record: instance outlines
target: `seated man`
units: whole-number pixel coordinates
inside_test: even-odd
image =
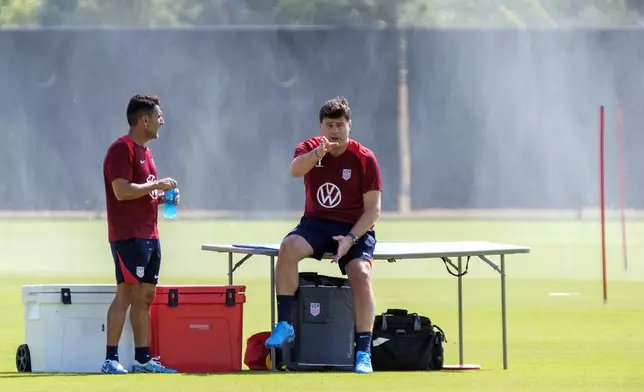
[[[332,262],[338,263],[342,274],[348,276],[353,290],[356,333],[356,358],[355,373],[372,373],[370,348],[375,312],[375,299],[371,280],[372,268],[371,263],[376,243],[373,227],[380,214],[381,198],[381,181],[378,163],[373,153],[356,141],[349,139],[351,125],[350,110],[347,100],[343,98],[336,98],[325,103],[319,113],[321,136],[304,141],[297,146],[291,166],[291,172],[294,177],[304,177],[306,199],[304,213],[298,226],[287,235],[281,243],[276,268],[276,287],[278,311],[278,323],[267,340],[266,347],[273,348],[294,340],[295,334],[290,317],[299,280],[298,262],[310,256],[320,260],[325,253],[334,253]]]

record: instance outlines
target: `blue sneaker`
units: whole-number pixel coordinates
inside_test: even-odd
[[[109,374],[128,374],[128,373],[118,361],[110,360],[106,360],[103,364],[101,369],[102,373]]]
[[[132,369],[132,373],[177,373],[177,371],[173,369],[167,368],[160,364],[158,361],[161,357],[156,357],[151,359],[146,364],[142,364],[135,360]]]
[[[355,373],[366,374],[374,373],[373,372],[370,353],[362,351],[358,351],[356,354],[356,364],[354,369]]]
[[[293,342],[295,338],[295,334],[294,329],[288,322],[282,321],[277,324],[273,330],[269,338],[265,341],[265,346],[269,348],[276,348],[281,346],[285,343],[289,343]]]

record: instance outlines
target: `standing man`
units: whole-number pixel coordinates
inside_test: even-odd
[[[304,141],[297,146],[291,166],[291,174],[295,177],[304,177],[306,199],[304,213],[297,227],[284,238],[280,247],[276,269],[276,287],[278,311],[278,323],[267,340],[265,346],[272,348],[294,340],[295,334],[290,317],[299,280],[298,262],[310,256],[320,260],[326,252],[335,254],[331,262],[338,263],[343,275],[348,275],[353,290],[356,333],[356,356],[355,373],[373,373],[370,348],[375,312],[375,298],[372,286],[372,260],[376,242],[374,225],[380,214],[381,204],[381,181],[379,167],[374,153],[349,137],[351,127],[350,108],[346,98],[339,97],[326,102],[319,112],[321,136]]]
[[[157,179],[157,173],[151,152],[147,146],[148,141],[158,138],[159,128],[164,124],[158,98],[150,95],[136,95],[130,99],[126,113],[129,129],[128,134],[119,138],[108,148],[103,165],[109,240],[115,264],[117,291],[107,315],[107,336],[106,359],[101,372],[111,374],[123,374],[128,373],[119,362],[118,346],[127,313],[129,307],[135,343],[135,359],[132,372],[153,373],[176,373],[150,357],[149,348],[149,310],[154,298],[160,270],[161,254],[157,224],[158,204],[163,202],[164,192],[177,187],[177,182],[171,178]]]

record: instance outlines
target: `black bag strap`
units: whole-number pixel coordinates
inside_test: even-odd
[[[387,331],[388,325],[387,320],[387,316],[391,316],[393,315],[389,314],[389,310],[386,312],[381,314],[382,319],[381,326],[381,331]],[[414,319],[414,325],[413,327],[415,332],[417,332],[421,330],[421,322],[419,314],[413,313]],[[408,315],[406,310],[405,309],[403,316]]]
[[[386,312],[381,314],[382,321],[381,324],[381,331],[387,331],[387,321],[386,316],[387,318]]]
[[[457,272],[452,272],[449,267],[448,263],[454,266],[450,260],[448,259],[450,258],[443,257],[441,258],[446,266],[446,270],[452,275],[456,277],[461,277],[467,274],[468,273],[470,257],[472,256],[468,256],[466,262],[465,271],[459,274],[457,270]]]
[[[387,309],[387,311],[385,313],[389,315],[399,316],[403,316],[408,314],[408,311],[405,309]]]
[[[445,334],[442,329],[438,326],[437,325],[433,325],[433,327],[434,327],[441,333],[443,341],[446,343],[447,343],[446,335]]]
[[[334,286],[340,288],[346,285],[350,285],[350,283],[347,279],[343,278],[321,275],[316,272],[300,272],[299,275],[300,284],[304,282],[309,285],[318,286]]]

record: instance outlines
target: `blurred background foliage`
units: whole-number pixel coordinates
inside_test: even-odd
[[[0,27],[79,26],[160,27],[222,25],[317,25],[430,27],[445,28],[552,28],[619,26],[639,26],[644,12],[644,0],[0,0]]]

